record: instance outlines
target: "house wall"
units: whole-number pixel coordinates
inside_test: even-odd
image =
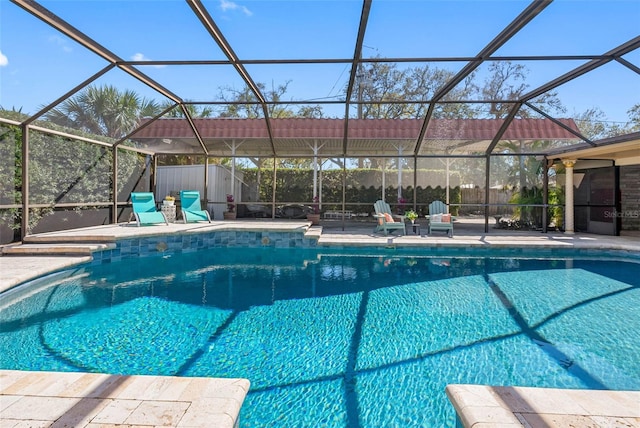
[[[624,166],[620,167],[621,216],[621,226],[622,230],[640,230],[640,165],[633,165],[629,166]]]

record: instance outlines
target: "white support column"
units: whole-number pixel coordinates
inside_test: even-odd
[[[315,140],[312,148],[313,150],[313,162],[312,166],[313,170],[313,184],[312,199],[315,203],[315,199],[318,195],[318,149],[319,151],[317,140]]]
[[[451,162],[450,158],[446,158],[446,179],[445,186],[446,196],[446,200],[445,202],[448,207],[450,204],[450,162]]]
[[[382,160],[382,185],[381,200],[385,201],[385,195],[386,177],[386,158]]]
[[[318,159],[319,151],[325,144],[318,145],[318,141],[314,140],[312,145],[307,142],[307,145],[313,152],[312,169],[313,167],[313,188],[312,195],[314,202],[316,197],[318,197],[319,203],[319,208],[321,208],[321,198],[322,200],[321,191],[321,184],[319,181],[319,177],[318,175],[321,168],[321,164]]]
[[[402,182],[403,184],[402,175],[403,174],[402,161],[403,147],[404,146],[400,145],[396,148],[398,149],[397,168],[397,202],[398,200],[399,202],[402,197]]]
[[[565,193],[565,234],[574,234],[574,179],[573,175],[574,171],[574,166],[577,160],[567,159],[562,160],[566,170]]]
[[[321,211],[322,210],[322,206],[323,198],[322,194],[323,178],[323,165],[324,161],[321,159],[319,159],[318,166],[318,182],[317,186],[318,192],[318,203],[319,203],[318,207]]]
[[[236,182],[236,158],[237,148],[244,144],[245,140],[240,141],[232,140],[231,143],[225,142],[226,146],[231,149],[232,156],[230,177],[231,181],[230,186],[230,194],[236,197],[235,180]]]
[[[237,148],[242,145],[244,141],[238,143],[236,140],[232,140],[231,143],[225,141],[225,145],[231,150],[232,155],[230,177],[231,182],[230,183],[230,189],[229,193],[235,196],[235,170],[236,162],[235,157]]]
[[[231,187],[230,194],[234,195],[235,198],[235,179],[236,173],[235,175],[236,157],[235,159],[237,145],[236,147],[236,141],[233,141],[232,146],[232,154],[231,175]]]
[[[444,164],[445,166],[445,197],[446,201],[445,202],[447,206],[449,206],[451,201],[450,200],[450,167],[454,160],[451,160],[453,159],[447,157],[445,160],[440,159],[440,162]]]

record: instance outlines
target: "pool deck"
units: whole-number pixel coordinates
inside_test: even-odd
[[[83,427],[92,428],[125,427],[131,428],[146,427],[209,427],[232,428],[238,425],[240,409],[249,387],[249,381],[244,379],[188,378],[153,376],[119,376],[104,374],[10,371],[0,371],[0,426],[4,428],[41,427]]]
[[[3,428],[64,426],[83,427],[125,427],[159,426],[182,427],[236,427],[239,420],[239,411],[249,386],[247,379],[215,379],[144,376],[116,376],[103,374],[14,371],[0,371],[0,424]],[[91,252],[113,247],[118,239],[157,235],[208,232],[219,230],[244,230],[303,231],[308,239],[317,239],[319,247],[349,247],[382,246],[410,247],[557,248],[620,250],[640,254],[640,232],[628,232],[619,237],[585,234],[568,235],[558,232],[518,232],[492,228],[484,234],[484,224],[476,220],[456,223],[454,237],[450,238],[441,233],[426,237],[423,226],[421,233],[402,236],[375,234],[371,223],[343,223],[339,221],[325,221],[318,227],[311,227],[308,221],[239,220],[192,224],[171,223],[167,226],[137,227],[131,224],[109,225],[32,235],[22,245],[3,246],[0,261],[0,292],[45,274],[91,260]],[[448,385],[446,392],[457,412],[464,427],[484,428],[519,427],[640,427],[640,391],[599,391],[465,385]]]
[[[446,389],[447,395],[454,406],[464,427],[485,428],[507,428],[526,427],[537,428],[550,427],[567,428],[572,427],[595,428],[621,428],[626,427],[635,428],[640,427],[640,391],[624,391],[567,390],[563,389],[472,385],[448,385]]]

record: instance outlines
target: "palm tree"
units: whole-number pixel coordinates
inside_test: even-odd
[[[62,126],[78,129],[94,134],[108,136],[114,138],[120,138],[126,135],[137,126],[141,118],[154,116],[161,111],[159,106],[155,101],[142,98],[132,90],[121,92],[114,86],[106,85],[102,86],[90,86],[75,96],[65,101],[57,107],[44,115],[45,119]]]

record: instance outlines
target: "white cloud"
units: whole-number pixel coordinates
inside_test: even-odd
[[[7,57],[0,51],[0,67],[5,66],[7,66],[9,62]]]
[[[72,47],[68,44],[67,40],[57,35],[54,35],[49,37],[49,42],[54,44],[62,48],[63,51],[68,53],[72,51]]]
[[[225,12],[229,10],[238,10],[242,11],[245,15],[250,16],[253,14],[247,7],[243,6],[240,5],[235,2],[227,0],[220,0],[220,5],[221,9]]]
[[[151,61],[151,59],[146,57],[143,53],[135,53],[131,58],[132,61]],[[166,66],[164,65],[154,65],[153,67],[158,68],[162,68]]]

